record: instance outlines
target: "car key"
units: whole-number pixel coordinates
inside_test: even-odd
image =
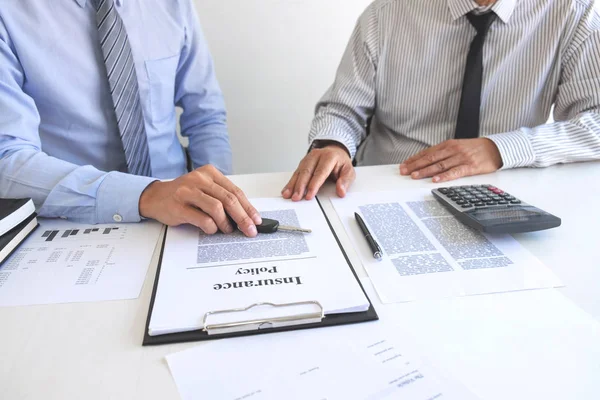
[[[256,225],[257,231],[260,233],[266,233],[264,234],[274,233],[278,231],[282,231],[302,233],[309,233],[313,232],[309,229],[305,229],[297,227],[282,225],[279,224],[279,221],[271,219],[266,218],[262,218],[262,222],[260,225]]]
[[[272,219],[262,218],[262,222],[260,225],[256,225],[257,232],[266,234],[275,233],[280,230],[283,231],[302,233],[309,233],[313,232],[309,229],[305,229],[297,227],[287,226],[279,224],[279,221]],[[237,226],[236,223],[230,215],[226,213],[228,219],[232,225]]]

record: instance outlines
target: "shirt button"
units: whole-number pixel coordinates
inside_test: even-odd
[[[123,219],[121,215],[117,214],[113,215],[113,220],[116,222],[122,222]]]

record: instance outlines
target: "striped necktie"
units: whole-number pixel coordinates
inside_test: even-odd
[[[138,84],[133,57],[124,24],[115,7],[114,0],[95,0],[97,25],[109,83],[110,90],[116,115],[117,123],[123,145],[129,173],[137,175],[148,176],[152,175],[148,145],[140,99]]]

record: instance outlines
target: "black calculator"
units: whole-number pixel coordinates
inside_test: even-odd
[[[561,225],[561,219],[553,215],[526,203],[512,195],[492,185],[471,185],[467,186],[444,187],[432,190],[433,196],[440,202],[455,216],[463,223],[475,229],[489,233],[516,233],[538,231],[557,227]]]

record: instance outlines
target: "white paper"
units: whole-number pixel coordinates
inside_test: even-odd
[[[355,247],[367,272],[384,303],[411,301],[416,300],[555,287],[562,286],[560,280],[536,258],[524,248],[510,235],[492,235],[484,234],[462,224],[434,199],[427,189],[369,193],[351,193],[343,199],[331,198],[332,203]],[[361,214],[370,231],[384,251],[384,257],[380,262],[374,259],[365,239],[355,220],[354,212]]]
[[[246,238],[240,233],[230,235],[220,234],[209,236],[203,234],[196,228],[189,226],[168,229],[157,291],[149,328],[149,335],[156,335],[204,328],[203,317],[208,312],[244,308],[256,303],[268,302],[278,304],[312,301],[318,301],[326,313],[365,311],[369,304],[340,249],[319,206],[316,201],[295,203],[278,198],[266,199],[252,199],[253,204],[264,217],[277,218],[283,225],[298,225],[312,230],[312,234],[305,234],[281,231],[274,234],[260,234],[255,238]],[[283,308],[274,310],[267,307],[251,310],[237,321],[259,318],[297,315],[298,310]],[[299,313],[315,311],[311,305],[308,311],[303,310]]]
[[[531,400],[596,399],[600,397],[600,323],[555,289],[524,291],[406,303],[381,304],[369,279],[365,278],[362,283],[382,322],[396,324],[398,332],[408,335],[419,355],[443,371],[448,371],[478,397],[491,400]]]
[[[131,299],[139,296],[153,253],[162,229],[162,224],[151,221],[134,224],[84,225],[61,220],[39,219],[40,225],[5,263],[0,269],[0,306],[10,306]]]
[[[458,383],[443,377],[439,372],[412,354],[412,343],[404,338],[397,328],[391,330],[389,326],[379,322],[341,326],[246,337],[208,343],[192,349],[167,356],[169,366],[183,400],[204,399],[235,400],[239,399],[268,400],[295,399],[360,400],[399,399],[414,400],[447,399],[466,400],[475,398]]]

